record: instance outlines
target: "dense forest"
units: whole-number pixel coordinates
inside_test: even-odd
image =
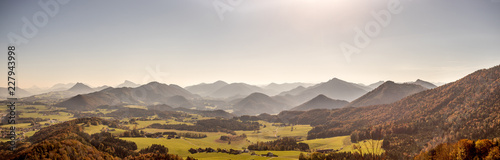
[[[477,159],[496,160],[500,159],[500,139],[496,138],[492,140],[484,139],[475,141],[464,139],[452,144],[447,143],[441,144],[434,148],[426,152],[422,152],[413,159],[420,160],[443,159]]]
[[[327,153],[313,152],[315,153],[308,154],[300,153],[299,157],[297,158],[300,160],[380,160],[387,159],[387,156],[385,155],[362,154],[360,154],[357,152],[353,153],[349,152],[337,152]]]
[[[250,150],[256,150],[260,151],[267,150],[284,151],[293,150],[308,151],[309,149],[309,145],[305,143],[301,143],[296,140],[295,138],[289,137],[284,137],[273,141],[263,142],[258,142],[255,144],[249,145],[248,148]]]

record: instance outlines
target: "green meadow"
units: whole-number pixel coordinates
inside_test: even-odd
[[[282,127],[274,126],[270,122],[258,121],[264,125],[261,126],[259,131],[236,131],[237,135],[246,134],[248,139],[237,141],[233,141],[229,144],[218,140],[222,135],[228,135],[227,133],[203,132],[192,132],[195,133],[202,133],[207,135],[207,137],[198,139],[186,138],[177,139],[155,138],[120,138],[122,139],[135,142],[138,146],[138,150],[145,148],[154,144],[160,144],[165,146],[169,149],[169,153],[176,154],[185,157],[190,156],[201,160],[244,159],[270,159],[269,157],[253,156],[248,153],[244,153],[239,155],[231,155],[224,153],[202,153],[192,154],[187,151],[191,148],[206,148],[210,147],[214,149],[218,148],[230,150],[231,149],[241,150],[249,145],[259,141],[270,141],[278,139],[278,137],[296,137],[302,139],[301,143],[307,143],[313,151],[320,149],[334,149],[343,152],[360,152],[352,147],[355,145],[360,146],[363,153],[371,153],[375,152],[378,154],[385,152],[380,148],[382,141],[380,140],[368,140],[364,142],[356,143],[352,143],[350,140],[350,136],[343,136],[328,138],[310,140],[306,140],[307,132],[313,127],[306,125],[294,125],[292,131],[291,126]],[[278,156],[271,159],[297,159],[301,151],[254,151],[258,155],[270,152]],[[189,131],[172,130],[162,129],[144,128],[143,131],[152,133],[157,132],[191,132]]]

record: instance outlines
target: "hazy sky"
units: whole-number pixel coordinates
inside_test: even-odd
[[[347,81],[369,84],[380,80],[413,81],[418,78],[433,82],[447,82],[454,81],[478,69],[500,65],[500,0],[401,0],[397,13],[389,12],[392,18],[382,26],[371,13],[384,13],[397,3],[385,0],[243,0],[238,4],[231,4],[226,0],[151,0],[147,1],[115,0],[100,0],[72,1],[62,4],[55,0],[28,1],[12,0],[1,0],[0,5],[0,46],[4,47],[0,64],[2,76],[7,77],[7,47],[13,34],[23,37],[28,42],[17,45],[17,84],[22,88],[28,88],[34,85],[48,87],[58,83],[81,82],[95,86],[120,84],[126,79],[141,84],[154,80],[170,84],[188,85],[219,80],[257,84],[292,82],[323,82],[336,77]],[[364,31],[366,25],[380,25],[379,32],[373,26],[370,31],[374,34],[369,44],[347,58],[341,50],[340,43],[353,44],[357,34],[355,27]],[[39,3],[58,3],[58,12],[46,12]],[[214,4],[221,9],[226,9],[221,20]],[[6,86],[8,78],[0,78],[1,86]],[[37,31],[30,30],[26,22],[35,27]],[[55,10],[55,6],[49,6],[49,10]]]

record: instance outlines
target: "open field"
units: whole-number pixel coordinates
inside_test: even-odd
[[[384,152],[384,150],[380,148],[382,144],[382,140],[367,140],[363,142],[353,143],[350,140],[350,136],[338,136],[340,137],[336,137],[317,139],[302,141],[302,143],[307,143],[310,147],[312,149],[333,149],[338,150],[342,152],[359,152],[353,148],[353,145],[360,146],[363,153],[370,153],[375,152],[378,154],[380,154]]]
[[[108,127],[110,126],[104,125],[91,125],[88,127],[84,127],[84,132],[90,135],[92,134],[99,133],[100,133],[103,128],[115,129],[115,131],[110,131],[108,132],[114,135],[119,135],[126,131],[125,130],[113,128]]]
[[[130,129],[134,129],[132,128],[137,127],[137,129],[143,129],[147,127],[152,124],[156,123],[163,124],[179,124],[194,125],[193,123],[185,122],[179,122],[172,119],[168,119],[170,120],[159,120],[141,121],[137,121],[136,120],[137,124],[131,124],[123,125],[129,127]]]
[[[259,123],[263,125],[263,126],[260,127],[259,133],[258,133],[254,131],[237,131],[235,132],[239,135],[243,134],[243,133],[247,135],[247,139],[252,142],[264,141],[270,141],[278,139],[280,137],[296,137],[305,140],[307,136],[307,132],[312,129],[312,127],[308,125],[297,125],[293,126],[293,132],[291,129],[292,126],[280,127],[276,126],[272,126],[272,123],[267,122],[263,121],[258,121]],[[265,125],[267,127],[263,127]]]
[[[199,153],[190,155],[190,156],[200,160],[226,160],[230,159],[245,160],[270,160],[268,159],[277,160],[294,160],[298,159],[298,155],[301,153],[299,151],[257,151],[255,152],[257,155],[266,154],[269,152],[271,152],[274,154],[279,156],[277,157],[269,157],[253,156],[249,153],[245,153],[238,155],[232,155],[225,153]]]
[[[10,128],[10,126],[15,126],[17,128],[27,128],[31,127],[30,124],[31,123],[19,123],[17,124],[11,124],[1,125],[0,127],[3,128]]]
[[[50,108],[46,106],[42,105],[19,105],[21,106],[16,106],[16,113],[17,111],[19,117],[26,118],[35,118],[50,119],[54,119],[60,121],[66,121],[74,119],[72,114],[65,112],[57,112],[57,114],[43,114],[39,112],[50,111],[54,111],[62,108]],[[7,108],[6,108],[2,110],[2,112],[6,112]],[[41,124],[46,123],[44,122],[40,122]]]
[[[153,144],[161,144],[169,148],[169,153],[177,154],[183,157],[190,156],[201,159],[269,159],[269,157],[252,156],[246,153],[239,155],[231,155],[223,153],[203,153],[191,154],[187,151],[191,148],[208,148],[235,149],[240,150],[257,141],[269,141],[279,139],[275,136],[281,135],[281,137],[288,136],[305,138],[311,126],[303,125],[298,125],[294,126],[294,131],[291,131],[291,126],[281,127],[272,126],[271,123],[263,122],[259,122],[266,124],[265,128],[261,127],[260,134],[253,131],[236,131],[238,135],[246,134],[248,139],[235,142],[231,142],[231,144],[223,143],[217,141],[221,135],[229,135],[225,133],[203,132],[192,132],[207,134],[207,138],[196,139],[186,138],[177,139],[155,138],[120,138],[122,139],[132,141],[138,145],[138,149],[145,148]],[[354,150],[352,146],[353,144],[361,147],[363,153],[373,152],[371,140],[359,143],[351,143],[349,135],[329,138],[309,140],[302,141],[303,143],[307,143],[313,151],[319,149],[332,149],[339,150],[342,152],[358,152],[358,150]],[[271,159],[297,159],[301,151],[256,151],[257,154],[264,154],[270,152],[279,156],[279,157]],[[154,133],[155,132],[191,132],[189,131],[185,131],[147,128],[142,131]],[[373,143],[378,144],[375,150],[379,155],[384,151],[380,148],[382,141],[373,141]]]

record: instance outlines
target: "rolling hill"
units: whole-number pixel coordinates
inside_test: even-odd
[[[283,103],[279,102],[268,96],[264,94],[260,93],[252,93],[252,94],[246,97],[237,103],[233,106],[234,111],[233,114],[238,115],[257,115],[262,113],[275,114],[280,112],[280,111],[288,109],[289,106]]]
[[[395,102],[407,96],[423,91],[428,89],[416,84],[401,84],[395,83],[391,81],[387,81],[375,89],[348,104],[347,106],[352,107],[368,106],[373,105],[383,104],[387,104]]]
[[[341,108],[349,104],[349,102],[342,100],[336,100],[329,98],[324,95],[321,94],[316,97],[305,103],[291,109],[293,111],[305,111],[315,109],[328,109]]]

